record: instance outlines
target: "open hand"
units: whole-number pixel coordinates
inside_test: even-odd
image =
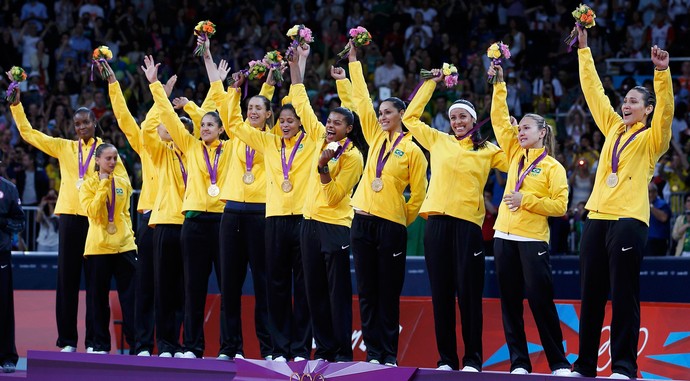
[[[141,68],[150,84],[158,81],[157,76],[157,71],[160,63],[155,63],[152,55],[148,55],[150,56],[145,56],[144,60],[144,64]]]

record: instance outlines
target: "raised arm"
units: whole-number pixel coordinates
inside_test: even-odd
[[[417,217],[423,201],[425,197],[428,184],[427,177],[427,169],[428,163],[420,148],[413,144],[412,143],[413,149],[409,151],[411,156],[409,166],[410,176],[410,197],[406,204],[406,214],[407,226],[413,223]]]
[[[585,28],[578,28],[578,44],[579,74],[582,91],[595,123],[604,135],[608,135],[610,128],[617,128],[622,122],[622,118],[613,108],[609,99],[604,92],[603,86],[596,70],[591,51],[587,46],[587,32]]]
[[[161,120],[166,127],[172,139],[183,152],[187,152],[197,141],[193,136],[189,134],[175,112],[173,107],[166,95],[163,86],[157,79],[157,69],[159,64],[154,63],[152,56],[146,56],[144,60],[144,66],[141,67],[145,74],[150,84],[149,86],[154,99],[155,104],[159,111]]]
[[[506,154],[509,160],[515,153],[519,151],[520,147],[517,137],[517,133],[516,129],[511,122],[509,111],[507,104],[507,88],[502,76],[502,68],[498,65],[493,72],[490,68],[490,73],[497,76],[497,80],[493,87],[493,97],[491,105],[491,123],[499,145]]]
[[[142,155],[141,136],[141,131],[135,119],[131,114],[127,106],[126,101],[122,93],[121,87],[108,63],[104,62],[110,74],[108,78],[109,85],[108,88],[109,96],[111,101],[113,112],[116,118],[119,127],[126,137],[131,146],[137,154]]]
[[[227,131],[233,134],[252,148],[261,153],[263,153],[269,143],[269,133],[261,131],[252,127],[242,119],[240,102],[241,94],[240,89],[236,88],[234,89],[229,89],[228,94],[227,116],[225,120],[227,120]]]
[[[341,105],[346,108],[350,110],[354,111],[353,89],[352,84],[347,78],[345,74],[345,70],[343,68],[331,66],[331,75],[336,81],[336,86],[338,95],[341,101]]]
[[[436,129],[432,128],[428,125],[420,120],[422,114],[426,105],[429,101],[436,87],[437,79],[429,79],[424,82],[417,92],[412,101],[409,105],[403,117],[403,123],[413,135],[416,139],[425,149],[430,150],[442,133]],[[442,77],[437,78],[442,79]]]
[[[363,73],[361,64],[356,57],[356,49],[352,43],[349,55],[349,68],[353,89],[352,93],[353,95],[354,111],[359,115],[363,134],[367,143],[371,144],[378,134],[384,134],[379,125],[377,115],[370,97],[367,85]]]
[[[671,126],[674,112],[674,98],[672,82],[669,66],[669,62],[670,58],[668,52],[653,46],[651,53],[651,57],[655,66],[654,77],[654,88],[656,99],[656,104],[652,118],[651,125],[650,153],[654,162],[658,161],[661,155],[668,150],[672,134]]]

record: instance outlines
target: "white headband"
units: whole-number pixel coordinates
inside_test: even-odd
[[[450,117],[451,111],[455,109],[463,109],[467,111],[472,117],[476,122],[477,118],[476,111],[469,106],[469,105],[459,102],[458,103],[454,103],[450,106],[448,110],[448,115],[450,119]]]

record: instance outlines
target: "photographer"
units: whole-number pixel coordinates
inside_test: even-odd
[[[54,190],[50,190],[46,196],[42,198],[39,207],[36,218],[36,221],[40,227],[37,239],[37,251],[58,252],[59,235],[58,233],[59,219],[54,213],[54,211],[57,199],[57,192]]]
[[[659,196],[658,186],[653,182],[648,185],[648,189],[650,208],[650,223],[647,244],[644,256],[664,256],[668,253],[670,230],[670,221],[672,214],[670,207],[666,201]]]

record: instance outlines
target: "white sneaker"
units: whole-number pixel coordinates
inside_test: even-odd
[[[570,374],[570,377],[585,377],[582,374],[576,371],[572,371]]]
[[[234,359],[244,359],[246,358],[242,355],[244,354],[237,353],[234,357]]]
[[[445,371],[451,371],[453,370],[452,367],[446,364],[443,364],[436,368],[436,370]]]
[[[182,354],[181,358],[185,358],[192,359],[196,358],[195,354],[194,353],[190,351],[187,351]]]
[[[93,353],[94,350],[93,347],[87,347],[86,349],[86,353]]]
[[[293,361],[295,362],[299,362],[307,360],[305,358],[300,356],[296,356]]]
[[[385,363],[384,365],[393,367],[397,367],[397,364],[395,363]]]
[[[561,369],[557,369],[551,373],[552,375],[559,376],[564,376],[569,377],[573,374],[572,373],[569,368],[559,368]]]
[[[230,357],[228,355],[224,354],[220,354],[219,356],[218,354],[217,360],[228,361],[230,360]]]
[[[631,378],[625,375],[620,373],[615,372],[610,375],[612,376],[609,376],[609,379],[629,379]]]
[[[468,365],[469,366],[464,366],[462,369],[463,372],[479,372],[479,369],[476,368]]]
[[[269,355],[265,357],[266,362],[267,361],[271,361],[273,360],[273,356],[271,355]]]
[[[519,367],[514,369],[509,373],[514,374],[529,374],[529,373],[525,368]]]
[[[76,347],[71,346],[67,345],[69,346],[62,347],[60,352],[71,353],[76,352]]]
[[[286,358],[283,356],[278,356],[273,358],[273,361],[280,362],[287,362]]]
[[[369,361],[369,363],[374,364],[379,364],[381,363],[377,360],[375,359],[373,359]]]
[[[184,353],[182,352],[176,352],[173,357],[176,358],[184,358]]]
[[[144,357],[150,357],[151,355],[149,351],[142,351],[138,353],[137,356]]]
[[[105,351],[100,351],[92,350],[92,352],[90,353],[95,354],[106,354],[109,352]]]
[[[174,356],[169,352],[163,352],[159,354],[159,357],[167,358],[171,358]]]

